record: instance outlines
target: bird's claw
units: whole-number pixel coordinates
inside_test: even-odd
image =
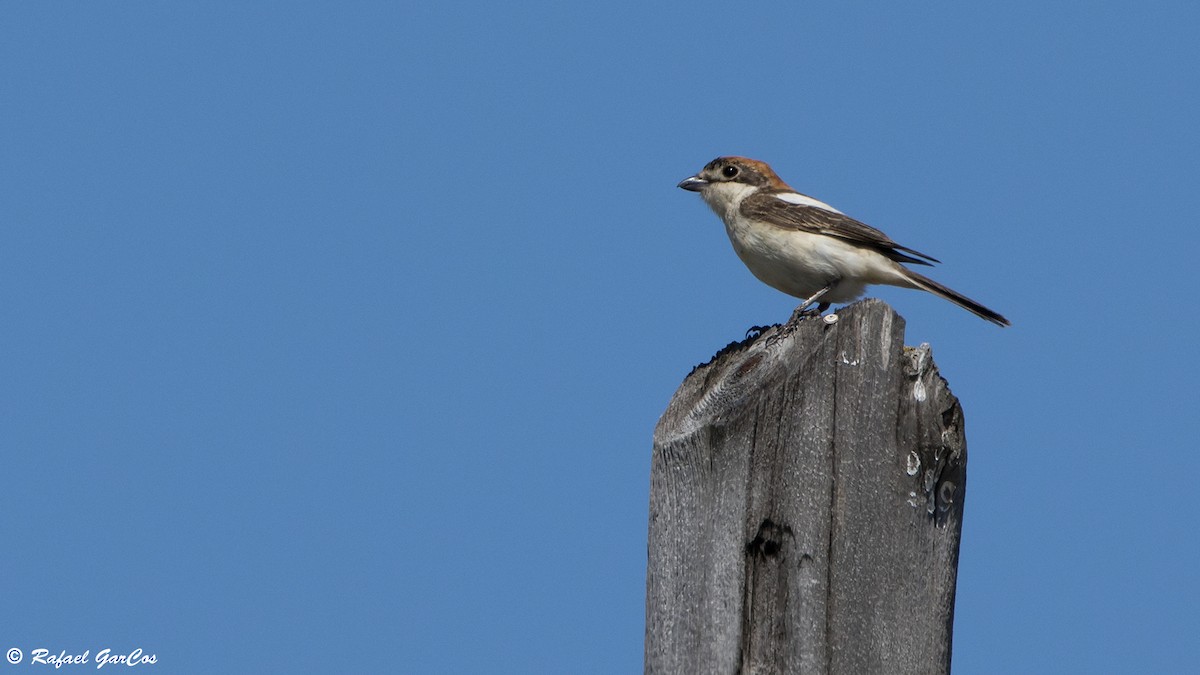
[[[789,323],[796,323],[805,318],[821,316],[820,315],[822,311],[819,307],[811,307],[804,309],[798,309],[794,311]]]

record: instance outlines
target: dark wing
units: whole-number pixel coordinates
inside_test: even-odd
[[[881,231],[840,213],[813,205],[791,203],[776,196],[778,192],[759,191],[742,201],[740,209],[744,216],[777,224],[782,227],[840,238],[856,244],[875,249],[887,257],[898,262],[926,265],[939,262],[936,258],[896,243]]]

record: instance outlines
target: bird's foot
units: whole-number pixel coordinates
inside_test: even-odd
[[[805,318],[818,317],[831,306],[829,302],[823,302],[814,307],[808,306],[808,303],[803,304],[794,311],[789,323],[797,323]]]

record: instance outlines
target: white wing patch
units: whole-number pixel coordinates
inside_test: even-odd
[[[841,214],[842,212],[823,202],[799,193],[788,192],[774,194],[774,196],[782,201],[792,204],[820,208],[835,213]]]

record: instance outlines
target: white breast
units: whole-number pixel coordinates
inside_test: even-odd
[[[714,185],[702,192],[704,199],[725,224],[728,235],[738,256],[758,279],[778,290],[796,297],[806,299],[835,279],[838,285],[821,300],[838,303],[848,302],[861,296],[867,285],[881,283],[904,285],[898,265],[875,251],[854,245],[840,238],[774,226],[767,223],[750,220],[740,213],[740,203],[756,189],[740,183],[725,182]],[[788,203],[838,211],[827,204],[798,193],[780,193],[777,197]]]
[[[738,256],[757,278],[776,289],[793,296],[806,299],[832,281],[837,280],[837,285],[822,300],[836,303],[849,302],[861,296],[868,284],[896,283],[898,272],[896,264],[873,250],[855,245],[839,238],[779,227],[748,219],[737,212],[734,217],[725,219],[727,233]]]

